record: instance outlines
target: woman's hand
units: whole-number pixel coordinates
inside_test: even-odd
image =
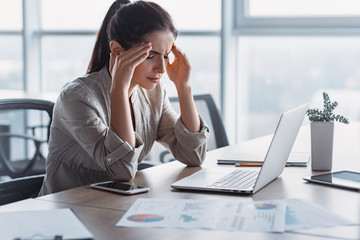
[[[119,45],[112,50],[111,53],[109,68],[112,78],[112,88],[119,89],[117,88],[128,90],[130,85],[131,81],[135,68],[147,58],[151,49],[151,43],[144,43],[135,46],[128,50],[124,51]]]
[[[129,143],[130,146],[134,148],[136,143],[135,138],[133,121],[131,105],[129,99],[131,92],[131,81],[135,68],[148,57],[151,47],[151,43],[145,43],[135,46],[125,52],[116,41],[110,43],[111,53],[109,68],[112,78],[112,82],[110,94],[111,110],[111,115],[110,124],[120,138],[125,142]]]
[[[178,48],[173,43],[172,50],[172,51],[175,57],[173,62],[171,64],[168,59],[167,69],[167,73],[171,81],[173,81],[177,89],[182,88],[183,88],[188,85],[189,85],[190,74],[191,68],[190,62],[188,58],[185,53],[184,53]]]
[[[200,122],[195,104],[193,99],[191,85],[189,84],[191,67],[189,60],[185,54],[173,44],[172,51],[175,57],[174,61],[170,64],[168,59],[167,72],[169,77],[174,83],[177,89],[178,97],[180,105],[181,119],[186,128],[191,132],[196,132],[200,131]]]

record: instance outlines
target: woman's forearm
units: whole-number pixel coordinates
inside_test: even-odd
[[[127,91],[122,91],[122,92],[118,90],[116,91],[112,89],[110,98],[111,102],[111,116],[110,123],[112,127],[120,139],[121,139],[125,142],[128,142],[131,147],[135,149],[135,137],[133,123],[131,113],[131,108]]]
[[[178,96],[180,105],[181,117],[181,119],[186,128],[191,132],[199,132],[200,130],[200,122],[195,104],[192,93],[192,90],[190,85],[186,85],[183,87],[177,87]]]

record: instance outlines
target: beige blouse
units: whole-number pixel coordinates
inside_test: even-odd
[[[53,114],[53,121],[51,127],[49,145],[49,152],[46,165],[46,174],[40,195],[48,194],[91,183],[111,179],[127,181],[135,176],[138,164],[147,156],[151,149],[154,141],[158,141],[170,150],[176,159],[189,166],[198,166],[203,162],[206,152],[206,144],[209,132],[205,122],[200,118],[202,128],[200,132],[192,133],[187,130],[180,119],[178,114],[172,109],[164,88],[159,83],[153,90],[145,90],[138,86],[130,98],[135,118],[135,128],[136,146],[134,150],[128,143],[121,140],[110,126],[110,97],[111,77],[106,67],[98,72],[91,73],[68,84],[59,96],[55,104]]]

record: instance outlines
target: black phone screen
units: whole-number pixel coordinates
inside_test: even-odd
[[[110,182],[98,184],[96,185],[99,186],[109,188],[111,188],[125,191],[137,189],[142,187],[139,186],[126,184],[114,181],[115,182]]]

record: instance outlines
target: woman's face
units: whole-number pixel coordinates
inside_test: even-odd
[[[145,35],[144,42],[150,42],[152,47],[149,55],[146,60],[145,60],[135,68],[135,69],[131,83],[132,86],[138,85],[143,88],[148,89],[152,89],[159,83],[162,76],[166,71],[166,67],[168,62],[168,56],[171,51],[174,39],[173,33],[166,31],[157,31],[152,33]]]

